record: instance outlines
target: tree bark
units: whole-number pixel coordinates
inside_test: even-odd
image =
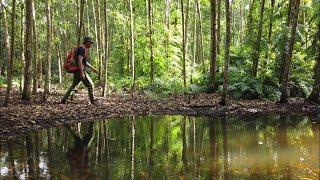
[[[33,24],[32,22],[33,28],[33,92],[31,93],[36,94],[37,92],[37,87],[38,89],[37,82],[37,71],[38,73],[37,66],[38,62],[37,61],[38,56],[36,55],[38,54],[37,51],[37,37],[38,39],[37,35],[36,22],[36,15],[35,4],[34,0],[32,4],[33,12]]]
[[[98,51],[99,67],[99,73],[98,78],[100,83],[102,80],[102,65],[103,67],[102,62],[102,54],[100,48],[103,47],[102,38],[101,33],[102,35],[101,23],[101,19],[100,4],[100,0],[96,0],[97,9],[96,13],[97,11],[97,39],[98,37],[97,43],[99,47]]]
[[[24,32],[25,28],[24,23],[24,17],[25,17],[23,13],[24,11],[24,3],[22,3],[21,6],[21,20],[20,24],[21,28],[20,33],[20,41],[21,55],[20,53],[22,66],[23,67],[25,66],[25,61],[24,50],[25,52],[24,43],[25,45],[24,40]],[[21,95],[22,94],[24,81],[24,69],[25,68],[21,68],[20,77],[20,85],[19,89]]]
[[[10,54],[10,58],[8,59],[7,76],[7,88],[5,102],[4,106],[8,106],[10,99],[10,95],[12,88],[13,67],[14,56],[15,42],[15,25],[16,7],[16,0],[13,0],[12,5],[12,11],[11,28],[11,40]]]
[[[282,79],[281,97],[280,102],[282,103],[286,103],[288,102],[287,97],[288,99],[288,83],[290,70],[291,62],[293,51],[295,40],[296,30],[298,18],[300,2],[300,0],[292,0],[292,6],[294,7],[290,7],[288,8],[292,9],[292,22],[291,35],[289,43],[288,52],[283,60],[284,64],[284,69]]]
[[[152,40],[153,33],[152,24],[153,26],[152,9],[152,5],[151,0],[148,0],[148,28],[149,32],[148,34],[149,38],[149,42],[150,58],[150,82],[153,83],[154,79],[154,59],[153,42],[153,38]]]
[[[78,34],[77,47],[79,47],[81,42],[82,33],[83,27],[83,18],[84,6],[85,0],[80,0],[80,4],[79,15],[79,19]]]
[[[3,22],[4,38],[3,44],[4,50],[4,61],[1,68],[3,72],[4,73],[6,69],[7,66],[6,65],[8,61],[7,61],[10,57],[9,58],[10,54],[10,38],[8,30],[7,17],[7,13],[5,9],[4,8],[3,4],[1,2],[1,6],[3,9],[3,18],[2,16]]]
[[[184,87],[186,87],[186,61],[188,54],[187,56],[188,48],[187,46],[188,42],[188,30],[189,12],[189,6],[190,2],[191,1],[187,0],[186,14],[185,16],[184,7],[183,1],[185,0],[181,0],[181,4],[182,20],[182,28],[183,38],[182,51],[183,55],[182,62],[182,71]]]
[[[197,54],[197,35],[198,37],[197,28],[197,5],[195,2],[194,7],[195,7],[194,16],[194,21],[193,38],[193,56],[192,63],[191,72],[191,76],[190,81],[192,85],[193,82],[193,77],[195,69],[196,58]]]
[[[252,72],[254,76],[257,76],[258,67],[260,52],[260,44],[262,33],[263,20],[264,12],[265,0],[262,0],[261,3],[259,26],[258,31],[258,35],[256,41],[255,49],[254,53],[253,60]]]
[[[220,52],[220,48],[221,36],[221,32],[220,34],[221,30],[221,22],[220,24],[221,20],[221,0],[218,0],[218,8],[217,12],[218,10],[217,17],[217,53],[219,56]]]
[[[170,12],[171,0],[165,0],[166,4],[165,17],[165,21],[166,37],[166,56],[168,62],[169,60],[169,54],[170,38]]]
[[[104,72],[103,77],[104,75],[103,89],[102,96],[105,97],[106,97],[107,93],[107,80],[108,74],[107,76],[108,70],[107,72],[108,62],[108,57],[109,55],[108,48],[109,50],[108,45],[108,33],[108,17],[107,0],[104,0],[104,16],[105,14],[104,18],[105,36],[105,47],[104,54],[105,52],[104,59]]]
[[[216,67],[217,48],[217,37],[216,24],[217,18],[216,13],[217,1],[215,0],[211,0],[211,52],[210,71],[210,81],[209,88],[210,92],[214,92],[215,86]]]
[[[32,63],[32,56],[31,58],[32,48],[31,46],[32,42],[32,17],[33,11],[32,6],[33,0],[26,0],[26,24],[25,43],[25,56],[26,62],[25,60],[24,81],[24,85],[23,89],[22,100],[30,100],[31,98],[31,87]]]
[[[135,55],[134,42],[134,33],[133,20],[134,22],[133,17],[133,8],[132,3],[133,3],[132,1],[134,0],[129,0],[130,17],[130,40],[131,56],[131,60],[132,76],[132,92],[134,92],[135,86],[135,79],[136,81],[135,72],[135,57],[134,53]]]
[[[229,80],[228,73],[229,75],[229,70],[230,52],[230,41],[231,37],[230,28],[230,15],[229,0],[225,0],[226,16],[226,34],[225,51],[224,69],[223,74],[224,75],[223,86],[222,97],[220,103],[222,105],[226,105],[227,101],[227,92]]]
[[[46,48],[47,54],[46,52],[46,57],[45,72],[46,70],[45,79],[45,85],[43,97],[44,100],[48,100],[47,99],[50,93],[51,77],[51,40],[52,35],[51,18],[51,0],[46,0],[46,5],[47,31],[47,39]]]
[[[202,22],[201,9],[200,5],[199,0],[196,0],[197,11],[199,22],[199,31],[200,29],[199,37],[200,41],[199,54],[200,57],[199,57],[202,67],[202,72],[205,73],[206,71],[204,60],[203,42],[203,33]]]

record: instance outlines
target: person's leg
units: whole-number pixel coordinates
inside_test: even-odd
[[[94,85],[88,73],[86,71],[85,74],[85,79],[82,80],[82,81],[87,88],[88,90],[89,98],[91,103],[93,103],[94,99],[93,90],[94,92]]]
[[[74,72],[73,82],[71,86],[68,90],[64,96],[62,100],[62,102],[65,102],[69,97],[72,92],[75,91],[75,87],[79,84],[81,80],[80,73],[76,72],[75,74]]]

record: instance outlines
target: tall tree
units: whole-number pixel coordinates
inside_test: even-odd
[[[199,47],[199,51],[198,55],[199,53],[199,58],[202,65],[202,72],[205,73],[206,71],[204,60],[203,42],[203,33],[202,20],[201,9],[200,5],[199,0],[195,0],[196,2],[194,3],[196,3],[198,19],[199,23],[199,32],[200,30],[199,37],[199,42],[200,40]]]
[[[295,40],[297,26],[299,10],[300,2],[300,0],[292,0],[292,3],[289,3],[293,6],[288,8],[292,10],[292,17],[290,14],[290,18],[287,20],[291,21],[291,17],[293,18],[292,20],[291,35],[289,43],[288,51],[286,55],[282,61],[284,65],[284,69],[282,77],[281,97],[280,102],[283,103],[287,103],[288,93],[288,85],[289,75],[292,57]]]
[[[26,17],[25,44],[25,56],[26,62],[25,60],[24,77],[24,85],[23,89],[22,98],[24,100],[30,100],[31,98],[31,85],[32,65],[32,45],[31,47],[32,41],[32,20],[33,10],[32,6],[33,0],[26,0]]]
[[[253,61],[252,72],[255,77],[257,74],[259,60],[260,50],[260,43],[262,34],[263,18],[264,14],[265,0],[261,0],[260,9],[260,17],[258,31],[258,35],[256,40],[255,49],[253,53],[254,53],[253,57]]]
[[[10,44],[8,28],[7,19],[7,11],[1,0],[1,9],[2,13],[0,13],[4,16],[1,16],[2,21],[3,20],[2,24],[3,24],[1,29],[3,32],[3,42],[1,43],[2,47],[1,48],[3,47],[2,52],[3,50],[3,57],[1,57],[4,61],[1,65],[0,63],[1,67],[0,68],[3,73],[4,73],[6,66],[7,62],[5,61],[10,58]],[[1,72],[0,74],[1,76]]]
[[[82,34],[83,28],[83,20],[84,8],[85,0],[80,0],[79,15],[78,31],[78,35],[77,46],[78,47],[80,46]]]
[[[217,47],[217,33],[216,26],[217,18],[216,14],[217,6],[217,0],[211,0],[211,52],[210,71],[210,82],[209,86],[210,92],[214,92],[215,86],[216,67]]]
[[[132,3],[133,3],[132,1],[134,0],[129,0],[130,17],[130,42],[131,54],[130,58],[131,62],[132,74],[132,91],[134,91],[135,87],[135,79],[136,81],[135,72],[135,57],[134,40],[134,32],[133,21],[134,23],[133,16],[133,8]]]
[[[223,78],[224,76],[223,84],[223,88],[221,100],[219,104],[226,105],[227,101],[227,92],[229,81],[229,70],[230,52],[230,42],[231,38],[230,25],[230,14],[229,0],[225,0],[226,18],[226,33],[225,52],[225,58],[224,63]]]
[[[221,1],[223,0],[217,0],[218,2],[217,9],[218,7],[217,18],[217,54],[221,54],[218,52],[220,52],[220,48],[221,36],[220,32],[221,30]]]
[[[102,72],[103,74],[102,67],[102,54],[100,49],[102,48],[100,47],[103,47],[102,39],[102,35],[101,35],[103,31],[102,32],[101,23],[101,15],[100,0],[96,0],[96,5],[97,5],[96,7],[97,11],[96,9],[97,17],[97,39],[98,49],[99,47],[98,52],[98,56],[99,64],[98,62],[99,70],[98,68],[99,73],[98,77],[99,81],[100,83],[102,79]]]
[[[186,62],[188,54],[188,28],[189,16],[189,12],[190,0],[187,0],[187,5],[185,11],[184,9],[184,5],[183,1],[185,0],[181,0],[181,4],[182,20],[182,32],[183,36],[182,53],[183,54],[182,61],[182,71],[184,87],[186,87]]]
[[[105,40],[104,59],[104,72],[103,77],[104,75],[103,89],[102,96],[105,97],[106,97],[107,93],[107,77],[108,70],[107,72],[108,64],[108,58],[109,54],[108,49],[109,51],[108,44],[108,33],[109,28],[108,25],[108,13],[107,0],[104,0],[104,22],[105,32],[104,37],[105,35],[104,42]]]
[[[44,91],[43,98],[45,101],[48,97],[50,93],[51,75],[51,44],[52,38],[51,40],[52,35],[51,10],[51,0],[46,0],[46,9],[47,27],[47,32],[46,53],[46,57],[45,72],[46,70],[45,79],[45,86]]]
[[[8,106],[10,99],[10,95],[12,88],[12,83],[13,71],[13,67],[15,43],[15,25],[16,7],[16,0],[13,0],[12,5],[12,11],[11,28],[11,41],[10,54],[10,58],[8,59],[7,76],[7,88],[5,102],[4,106]]]
[[[33,23],[32,21],[33,29],[33,65],[32,63],[33,67],[33,89],[32,91],[34,95],[35,93],[36,95],[38,86],[37,84],[38,80],[37,81],[38,72],[37,67],[38,63],[37,61],[38,55],[37,50],[38,52],[37,42],[38,44],[37,40],[38,36],[37,37],[36,20],[36,16],[35,3],[34,0],[32,5],[33,11]]]
[[[170,16],[171,12],[170,14],[171,6],[171,0],[165,0],[166,4],[165,13],[165,18],[166,40],[166,56],[168,62],[169,60],[169,53],[170,37]]]
[[[149,42],[150,58],[150,82],[152,83],[154,80],[154,59],[153,42],[153,26],[152,9],[152,5],[151,0],[148,0],[148,10],[147,8],[148,16],[148,25],[149,32],[148,34],[149,38]]]

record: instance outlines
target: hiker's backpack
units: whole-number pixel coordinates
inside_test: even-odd
[[[79,70],[80,70],[78,63],[76,62],[77,58],[76,55],[76,51],[79,49],[75,47],[76,48],[74,48],[70,51],[68,52],[67,56],[67,60],[65,61],[64,68],[68,73],[73,73]],[[86,55],[86,48],[83,47],[85,50],[85,57]],[[83,46],[79,46],[81,47]]]

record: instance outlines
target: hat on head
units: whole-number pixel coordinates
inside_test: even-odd
[[[96,43],[89,37],[83,37],[83,43],[89,42],[92,43]]]

